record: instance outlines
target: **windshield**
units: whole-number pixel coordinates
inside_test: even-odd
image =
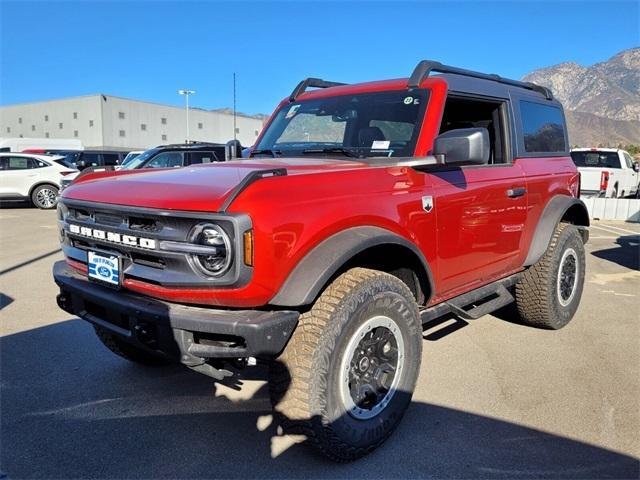
[[[580,167],[617,168],[621,168],[619,157],[617,152],[589,151],[575,151],[570,153],[576,167]]]
[[[309,154],[342,155],[361,158],[387,156],[400,157],[413,155],[427,97],[426,92],[422,90],[411,91],[401,90],[347,95],[298,101],[285,105],[277,113],[254,150],[253,155],[294,156]]]
[[[121,166],[121,170],[128,170],[140,168],[143,164],[158,152],[158,149],[153,149],[149,149],[138,155],[134,159],[129,160],[127,155],[127,157]]]
[[[121,167],[123,167],[129,163],[131,161],[140,155],[139,151],[135,153],[128,153],[126,157],[124,159],[121,165]]]

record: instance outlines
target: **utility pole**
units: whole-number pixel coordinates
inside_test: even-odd
[[[236,125],[236,74],[234,71],[233,76],[233,138],[235,142],[236,140],[236,134],[237,130]]]
[[[189,128],[189,95],[197,93],[195,91],[191,90],[178,90],[178,93],[185,96],[186,121],[186,138],[185,143],[189,143],[189,135],[190,137]]]

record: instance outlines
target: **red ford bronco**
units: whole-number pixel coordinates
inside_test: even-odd
[[[547,88],[422,60],[409,78],[349,85],[307,78],[278,106],[247,159],[173,170],[109,172],[84,175],[63,192],[58,211],[62,246],[66,259],[54,265],[59,307],[92,323],[99,339],[117,355],[146,364],[172,359],[219,380],[233,373],[229,366],[263,361],[269,364],[271,399],[284,431],[302,432],[329,457],[338,461],[354,460],[379,446],[398,424],[411,399],[421,363],[422,324],[448,313],[472,320],[515,301],[521,323],[554,330],[568,324],[578,307],[584,283],[588,214],[578,196],[580,179],[570,155],[563,109]]]

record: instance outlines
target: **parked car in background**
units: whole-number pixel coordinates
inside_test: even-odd
[[[64,157],[58,157],[32,154],[12,153],[0,153],[0,201],[22,201],[29,200],[37,207],[43,209],[50,209],[56,206],[58,194],[63,176],[77,172],[65,162]]]
[[[130,162],[144,152],[143,150],[138,150],[140,151],[133,151],[129,152],[123,160],[120,166],[121,168]]]
[[[121,170],[130,170],[146,168],[177,168],[190,165],[225,161],[226,157],[225,148],[225,144],[205,143],[198,143],[196,144],[186,144],[164,145],[153,148],[140,153],[131,159],[125,158],[120,166],[113,169]],[[78,172],[63,179],[61,186],[62,191],[76,179],[81,172]],[[105,165],[96,167],[89,169],[93,172],[111,168]]]
[[[38,154],[53,151],[79,151],[84,150],[82,143],[79,139],[74,139],[30,138],[22,137],[24,138],[0,138],[0,152],[13,152],[34,153]]]
[[[122,167],[123,170],[129,170],[143,168],[173,168],[186,166],[194,164],[209,163],[225,161],[226,157],[225,152],[225,144],[209,143],[196,143],[194,144],[176,144],[159,146],[145,151]]]
[[[571,150],[571,156],[581,175],[581,196],[598,196],[608,198],[623,198],[629,196],[634,196],[638,197],[640,193],[639,186],[640,179],[638,162],[633,159],[629,153],[621,149],[607,148],[576,148]]]
[[[74,151],[60,152],[59,155],[64,155],[67,161],[75,165],[78,170],[83,170],[90,167],[113,166],[121,165],[128,153],[129,152],[85,150],[83,151]]]

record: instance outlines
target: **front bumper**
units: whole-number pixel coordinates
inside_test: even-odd
[[[283,350],[298,322],[299,313],[294,311],[230,310],[195,307],[166,302],[131,293],[125,290],[115,290],[89,281],[86,277],[67,265],[64,260],[54,263],[53,272],[54,278],[60,289],[57,299],[60,308],[108,331],[137,346],[161,353],[191,367],[204,364],[211,359],[234,359],[248,357],[274,357]]]

